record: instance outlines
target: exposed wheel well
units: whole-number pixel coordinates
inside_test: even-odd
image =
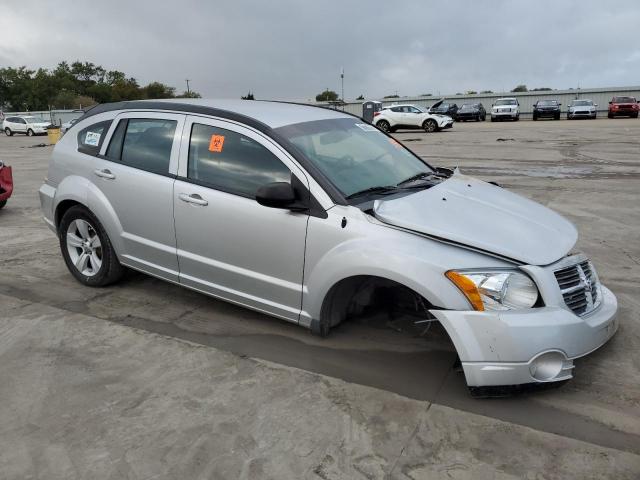
[[[342,280],[335,284],[326,295],[322,305],[320,319],[312,324],[312,331],[322,336],[326,336],[331,328],[351,317],[362,314],[366,309],[375,309],[387,311],[391,317],[398,313],[414,313],[424,318],[433,318],[428,311],[432,306],[426,299],[411,289],[397,282],[381,277],[363,275],[350,277]]]
[[[57,206],[54,219],[56,228],[58,228],[61,220],[65,213],[72,207],[76,205],[82,205],[81,203],[74,200],[64,200]]]

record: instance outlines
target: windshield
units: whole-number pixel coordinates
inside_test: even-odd
[[[381,132],[375,127],[355,118],[341,118],[300,123],[280,127],[275,130],[301,150],[305,155],[338,189],[345,197],[372,187],[394,186],[403,181],[422,172],[433,173],[431,168],[399,143]]]
[[[555,106],[557,105],[557,101],[553,100],[540,100],[542,101],[538,101],[538,105],[541,106]]]
[[[589,106],[593,105],[593,102],[589,100],[575,100],[571,102],[572,107],[573,106]]]
[[[473,110],[478,109],[478,105],[476,104],[463,104],[460,109],[461,110]]]
[[[443,103],[438,106],[432,108],[436,109],[441,110],[439,109],[445,110],[449,109],[449,105],[451,104]]]
[[[613,100],[614,103],[636,103],[636,99],[632,97],[614,97]]]
[[[500,99],[495,102],[495,105],[517,105],[517,103],[515,99]]]

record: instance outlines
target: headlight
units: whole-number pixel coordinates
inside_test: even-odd
[[[462,291],[476,311],[493,310],[506,310],[531,308],[538,300],[538,290],[532,279],[519,271],[501,270],[478,272],[480,271],[456,271],[450,270],[445,275]]]

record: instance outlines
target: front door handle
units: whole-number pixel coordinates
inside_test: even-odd
[[[106,169],[97,169],[94,171],[95,175],[96,175],[102,178],[109,179],[111,180],[116,178],[117,177],[113,174],[112,174],[110,170]]]
[[[191,195],[184,193],[180,193],[179,196],[180,200],[189,203],[200,206],[206,206],[208,205],[208,201],[202,198],[200,195],[196,194],[191,194]]]

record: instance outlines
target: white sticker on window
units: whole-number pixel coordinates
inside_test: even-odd
[[[377,128],[369,124],[356,123],[355,125],[364,131],[374,131],[374,132],[378,131]]]
[[[90,146],[98,146],[101,136],[101,134],[96,132],[87,132],[86,134],[84,144]]]

